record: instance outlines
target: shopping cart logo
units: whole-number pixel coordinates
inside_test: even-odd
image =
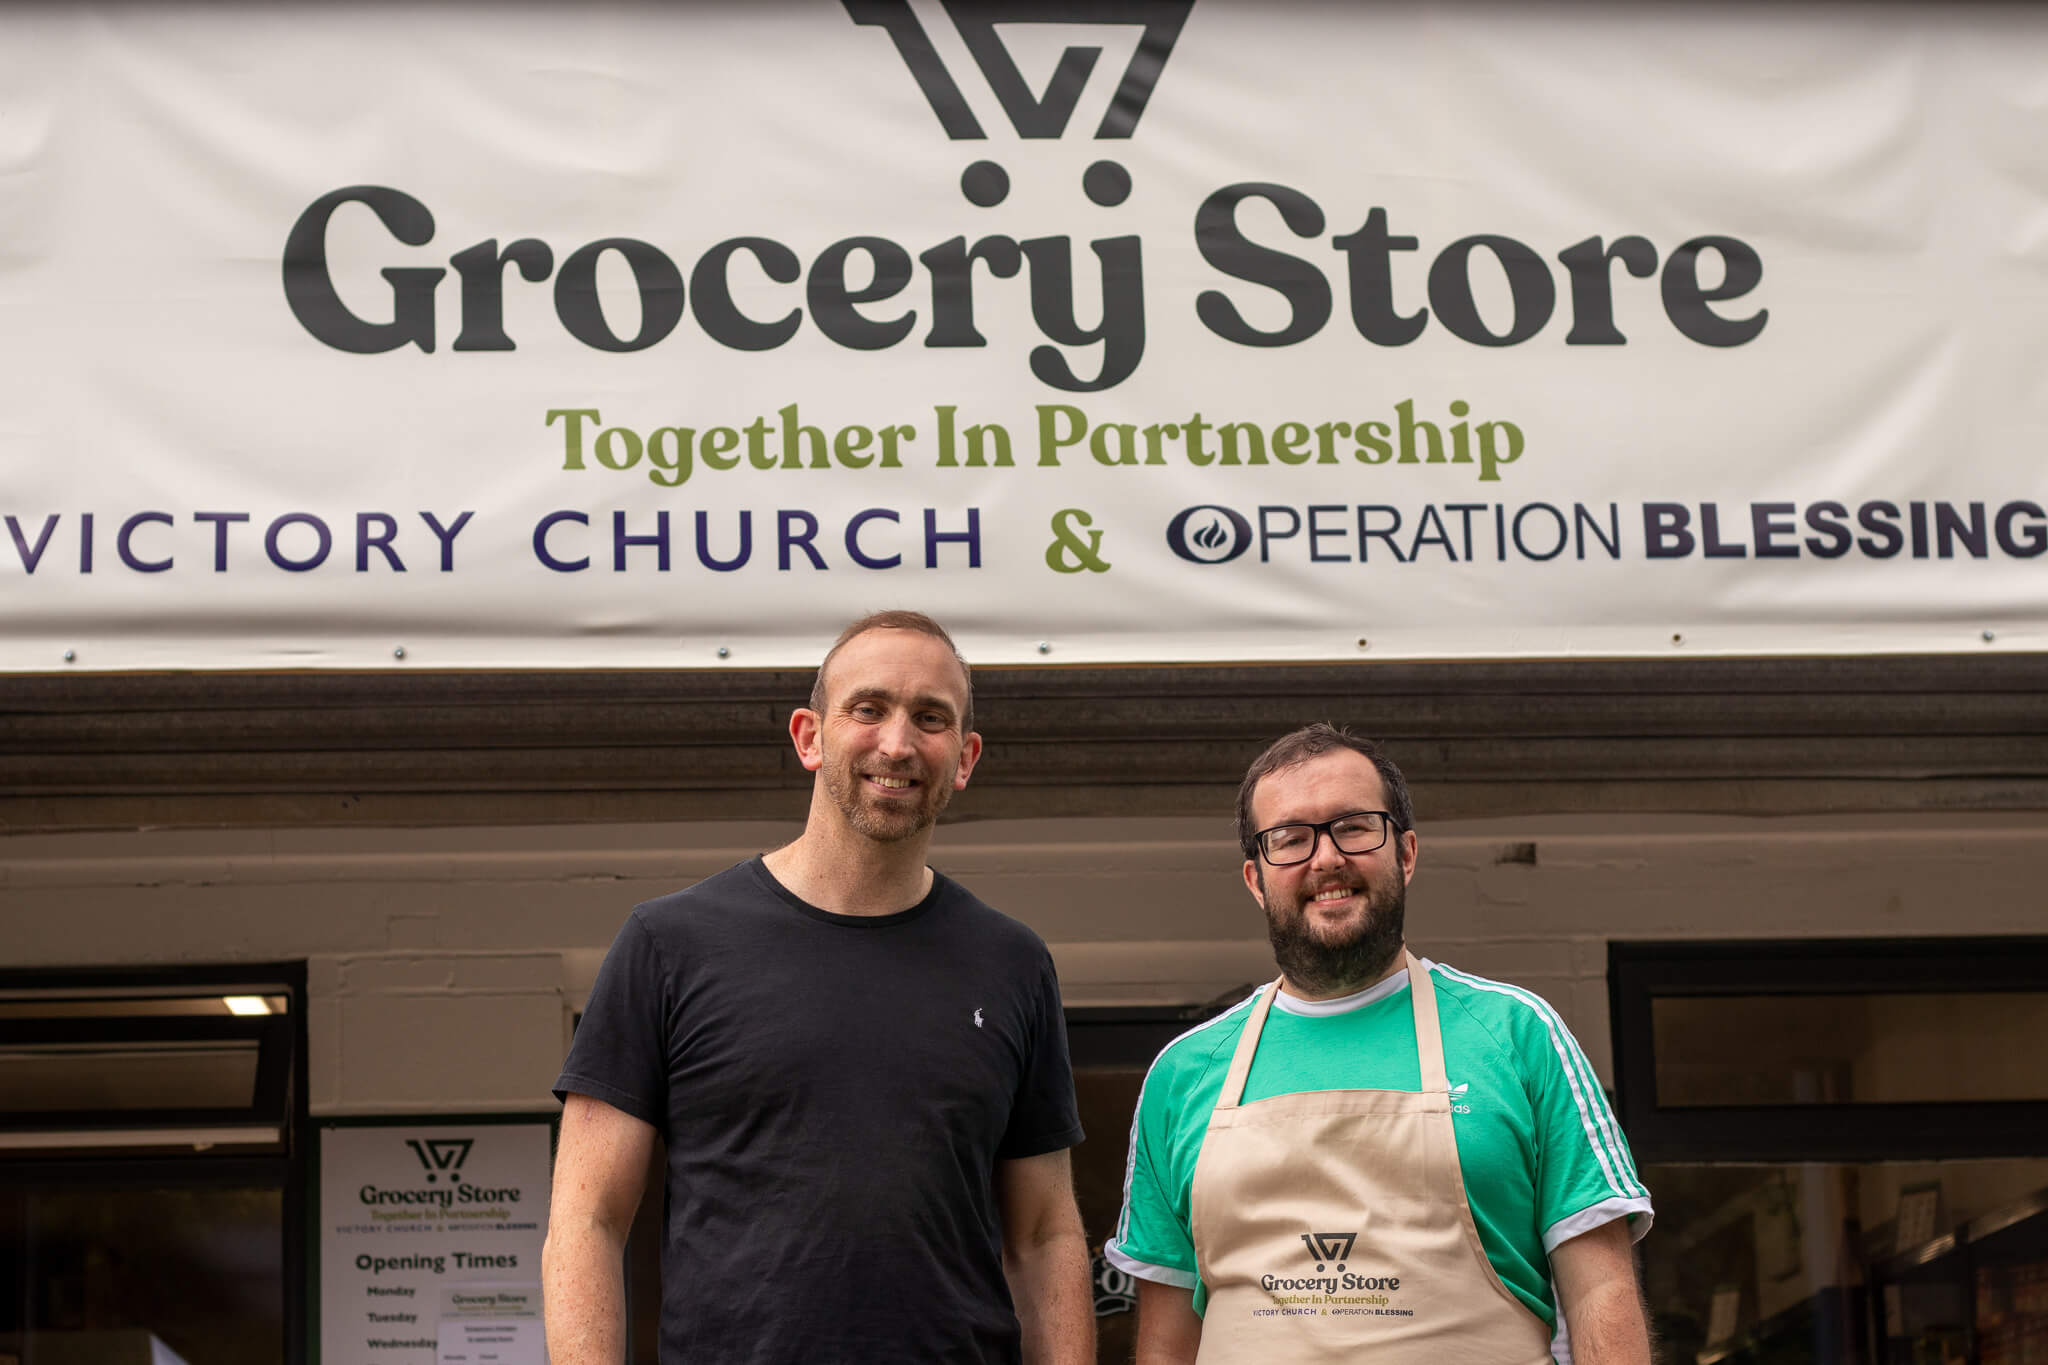
[[[1344,1270],[1343,1262],[1350,1257],[1357,1236],[1356,1232],[1342,1233],[1305,1233],[1300,1236],[1310,1254],[1318,1263],[1316,1268],[1320,1272],[1327,1268],[1328,1263],[1337,1263],[1336,1269]]]
[[[1053,23],[1075,27],[1142,27],[1142,34],[1094,135],[1097,140],[1131,138],[1178,38],[1195,0],[944,0],[944,9],[982,77],[1020,138],[1061,139],[1102,53],[1100,46],[1066,46],[1042,92],[1033,92],[997,29],[1004,24]],[[988,136],[908,0],[842,0],[854,24],[883,28],[950,140],[982,140]]]
[[[407,1139],[406,1144],[414,1153],[427,1173],[426,1178],[429,1183],[435,1183],[440,1175],[446,1174],[451,1184],[462,1181],[459,1172],[470,1153],[474,1139],[431,1139]]]

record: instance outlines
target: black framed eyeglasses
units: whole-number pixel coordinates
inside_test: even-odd
[[[1268,864],[1277,867],[1295,865],[1308,861],[1313,857],[1320,837],[1326,833],[1340,853],[1360,855],[1377,851],[1400,826],[1391,813],[1386,811],[1360,811],[1340,815],[1324,822],[1283,824],[1260,831],[1255,835],[1256,846]]]

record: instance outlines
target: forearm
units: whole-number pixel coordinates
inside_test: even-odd
[[[626,1308],[622,1238],[597,1222],[577,1223],[551,1225],[543,1250],[542,1271],[547,1347],[551,1365],[620,1365],[624,1361]]]
[[[1192,1365],[1196,1358],[1195,1351],[1184,1349],[1179,1341],[1148,1340],[1141,1337],[1135,1348],[1132,1365]]]
[[[1651,1354],[1646,1315],[1639,1290],[1627,1219],[1615,1219],[1565,1241],[1551,1251],[1551,1264],[1574,1360],[1582,1365],[1649,1365]]]
[[[1005,1252],[1004,1269],[1021,1327],[1025,1365],[1087,1365],[1095,1360],[1095,1327],[1087,1245],[1079,1225]]]
[[[1193,1311],[1191,1290],[1140,1279],[1138,1283],[1138,1319],[1134,1365],[1193,1365],[1199,1349],[1201,1334],[1201,1319]]]
[[[1646,1315],[1635,1281],[1632,1277],[1611,1279],[1586,1291],[1579,1300],[1566,1308],[1566,1321],[1575,1365],[1649,1365],[1651,1354]]]

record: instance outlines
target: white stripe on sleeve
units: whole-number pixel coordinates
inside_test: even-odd
[[[1544,1024],[1577,1107],[1586,1139],[1607,1181],[1610,1191],[1618,1198],[1647,1198],[1647,1191],[1634,1176],[1632,1164],[1624,1154],[1626,1148],[1613,1128],[1605,1099],[1568,1029],[1546,1001],[1520,988],[1479,978],[1436,962],[1433,967],[1450,978],[1475,989],[1515,999],[1531,1009]]]
[[[1195,1273],[1168,1267],[1162,1267],[1134,1259],[1125,1253],[1112,1241],[1104,1246],[1105,1258],[1112,1264],[1135,1277],[1180,1288],[1192,1290],[1198,1286],[1198,1277]]]
[[[1639,1241],[1649,1230],[1654,1218],[1650,1199],[1644,1198],[1610,1198],[1559,1220],[1543,1233],[1542,1242],[1546,1253],[1551,1253],[1563,1242],[1619,1218],[1635,1217],[1630,1227],[1630,1242]]]

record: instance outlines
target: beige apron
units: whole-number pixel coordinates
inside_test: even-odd
[[[1209,1292],[1197,1361],[1204,1365],[1268,1362],[1360,1361],[1530,1365],[1550,1361],[1551,1330],[1504,1286],[1486,1258],[1467,1202],[1453,1132],[1440,1026],[1430,973],[1407,953],[1422,1091],[1356,1090],[1302,1092],[1242,1104],[1245,1084],[1279,982],[1263,990],[1244,1029],[1207,1130],[1192,1182],[1191,1217],[1198,1269]]]

